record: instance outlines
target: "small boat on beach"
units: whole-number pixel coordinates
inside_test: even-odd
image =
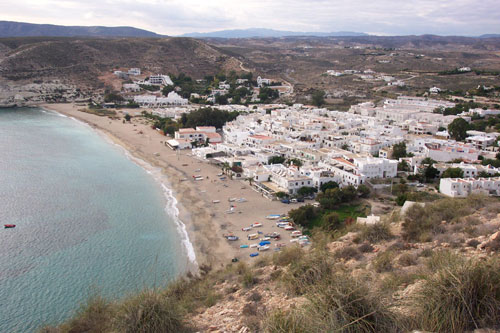
[[[202,170],[200,169],[196,169],[195,172],[200,172]]]
[[[223,176],[223,173],[221,172],[222,173],[219,173],[216,175],[220,177]]]
[[[213,204],[220,203],[220,200],[214,200],[211,202],[215,203]]]
[[[245,245],[240,245],[240,248],[249,248],[249,245],[243,244]]]
[[[296,230],[291,232],[291,237],[298,237],[302,236],[302,232],[300,230]]]
[[[269,245],[265,245],[263,246],[259,246],[258,249],[260,251],[265,251],[269,250],[270,246],[269,248]]]
[[[187,178],[184,178],[180,179],[180,181],[186,181],[189,179]]]
[[[255,257],[259,255],[259,253],[252,253],[251,252],[250,257]]]
[[[7,229],[11,228],[15,228],[17,226],[14,224],[4,224],[4,228]]]
[[[272,239],[269,237],[264,237],[259,240],[263,241],[269,241]]]
[[[271,219],[269,220],[278,219],[282,216],[281,215],[275,214],[271,214],[267,216],[266,215],[266,219]]]
[[[290,225],[289,225],[287,226],[286,226],[283,228],[287,231],[292,231],[296,229],[292,226]]]
[[[252,244],[248,247],[252,248],[256,248],[260,245],[256,244]]]
[[[239,240],[239,237],[235,236],[229,236],[225,238],[229,241],[235,241]]]
[[[230,202],[234,202],[238,199],[236,198],[229,198],[228,201]]]
[[[249,231],[253,228],[251,227],[246,227],[242,228],[242,231]]]
[[[261,227],[264,225],[262,223],[256,222],[251,225],[253,228]]]
[[[273,232],[271,233],[265,234],[265,237],[268,237],[272,239],[280,239],[280,234],[277,232]]]
[[[256,238],[258,238],[258,234],[250,234],[248,235],[247,236],[248,240],[258,239]]]

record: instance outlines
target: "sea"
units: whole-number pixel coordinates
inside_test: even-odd
[[[0,332],[33,332],[45,325],[55,325],[69,318],[92,296],[100,295],[110,299],[119,299],[147,288],[160,288],[181,275],[197,261],[183,223],[178,218],[177,203],[160,171],[128,154],[125,150],[85,124],[67,116],[40,108],[0,109]],[[4,229],[4,224],[16,224],[14,229]]]

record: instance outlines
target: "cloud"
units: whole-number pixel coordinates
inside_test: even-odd
[[[106,0],[20,0],[0,3],[0,19],[5,20],[72,25],[133,26],[171,35],[197,31],[202,32],[229,29],[257,27],[297,31],[357,31],[362,32],[377,31],[383,34],[450,34],[471,35],[500,32],[500,11],[496,0],[484,0],[480,2],[473,0],[412,0],[408,1],[394,0],[379,0],[375,1],[363,0],[263,0],[259,1],[251,0]]]

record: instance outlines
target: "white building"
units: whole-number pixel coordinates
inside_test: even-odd
[[[448,196],[453,197],[466,197],[473,193],[478,193],[490,195],[499,196],[500,194],[500,177],[496,177],[492,178],[481,178],[477,179],[469,178],[444,178],[440,180],[440,192]]]
[[[258,75],[257,82],[259,88],[264,86],[266,85],[270,85],[271,83],[271,81],[272,80],[263,78],[259,76]]]
[[[141,75],[141,70],[138,68],[130,68],[128,71],[128,75],[136,76]]]
[[[151,75],[148,80],[148,82],[152,85],[174,85],[173,81],[171,79],[168,75],[156,74],[158,75]]]

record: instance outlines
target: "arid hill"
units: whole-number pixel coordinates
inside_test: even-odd
[[[216,72],[223,69],[228,69],[237,64],[231,57],[217,49],[201,41],[187,38],[134,38],[112,39],[90,38],[62,38],[28,37],[26,38],[12,38],[0,39],[0,75],[3,79],[11,81],[40,81],[57,79],[65,83],[69,83],[96,87],[100,86],[98,76],[118,68],[140,67],[145,73],[184,73],[197,77]]]

